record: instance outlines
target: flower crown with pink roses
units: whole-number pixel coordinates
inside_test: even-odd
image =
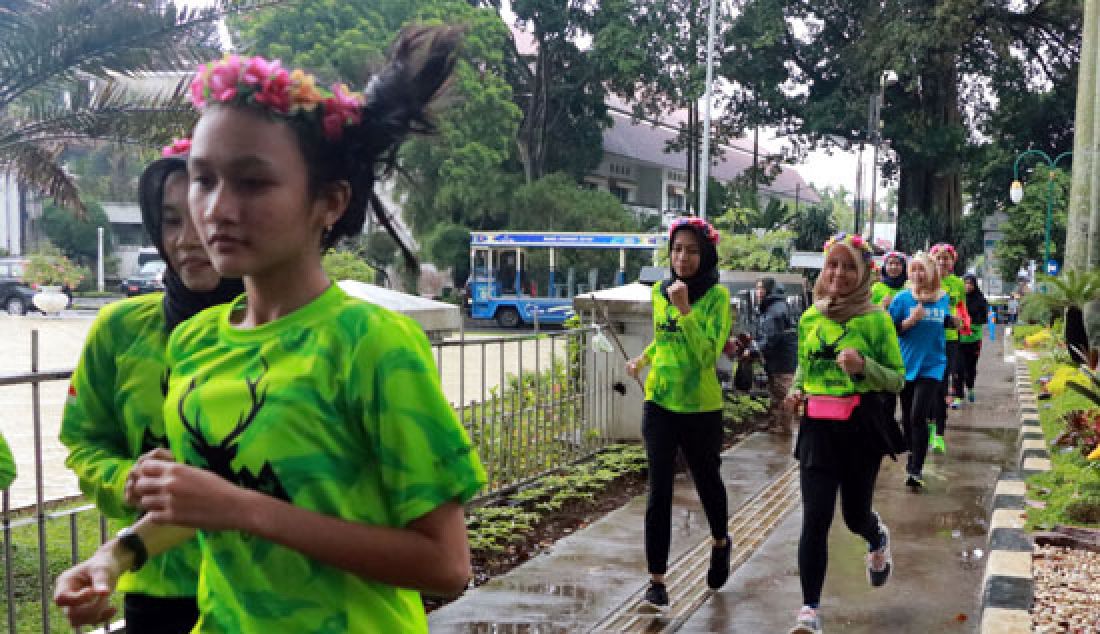
[[[937,243],[931,247],[929,253],[933,258],[942,252],[946,252],[950,254],[953,260],[957,260],[957,253],[955,248],[951,244],[945,243]]]
[[[862,235],[857,233],[851,234],[844,232],[839,232],[828,239],[824,246],[823,251],[827,253],[835,244],[842,243],[860,252],[864,260],[868,262],[873,262],[873,249],[871,245]]]
[[[671,224],[669,230],[669,238],[670,244],[676,231],[682,228],[689,227],[697,229],[714,245],[718,245],[721,238],[719,232],[703,219],[696,216],[686,216],[675,219]]]
[[[191,139],[186,137],[181,139],[177,138],[170,144],[163,147],[161,152],[162,158],[184,158],[189,154],[191,146]]]
[[[316,77],[300,69],[286,70],[278,60],[269,60],[259,56],[244,58],[234,55],[227,55],[220,60],[200,65],[190,86],[190,100],[198,110],[210,103],[219,103],[262,107],[277,115],[319,125],[328,141],[339,142],[345,126],[360,125],[366,98],[363,94],[351,92],[344,83],[334,83],[329,91],[316,85]]]

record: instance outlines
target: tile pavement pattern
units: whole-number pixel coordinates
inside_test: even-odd
[[[1023,529],[1026,519],[1025,501],[1026,493],[1025,477],[1051,469],[1050,458],[1039,422],[1038,406],[1025,362],[1017,365],[1016,385],[1020,411],[1018,466],[1016,471],[1003,473],[996,486],[989,538],[989,555],[983,580],[981,634],[1017,634],[1030,633],[1032,629],[1030,610],[1033,601],[1034,585],[1032,570],[1032,539]]]

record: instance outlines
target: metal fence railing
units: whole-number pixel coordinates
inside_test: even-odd
[[[597,332],[594,327],[503,336],[460,336],[432,344],[443,388],[478,451],[489,475],[489,484],[480,501],[588,456],[606,444],[611,395],[605,387],[617,357],[593,350],[591,339]],[[64,568],[89,556],[109,535],[108,521],[77,493],[47,496],[47,483],[67,475],[57,439],[43,433],[42,385],[69,380],[72,369],[42,371],[39,367],[39,332],[31,331],[31,365],[30,372],[0,376],[0,389],[30,388],[30,410],[34,435],[33,501],[27,494],[14,504],[10,490],[2,492],[3,573],[3,616],[9,632],[33,632],[70,631],[56,610],[51,610],[52,580]],[[31,475],[22,470],[19,480]]]

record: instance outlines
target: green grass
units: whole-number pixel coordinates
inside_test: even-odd
[[[34,523],[12,529],[13,583],[16,613],[16,632],[20,634],[40,634],[43,630],[40,596],[38,529]],[[59,574],[72,565],[71,536],[70,518],[67,516],[46,520],[46,535],[48,570],[47,600],[52,596],[54,581]],[[100,544],[99,514],[94,512],[81,512],[76,515],[79,560],[86,559]],[[50,615],[51,632],[72,632],[59,610],[51,604]],[[0,575],[0,623],[4,628],[7,624],[7,592],[6,575]],[[59,513],[60,509],[49,509],[50,513]],[[75,508],[79,504],[73,504],[62,508]],[[115,606],[121,606],[120,601],[116,599]]]
[[[1045,401],[1039,401],[1039,418],[1051,454],[1052,468],[1050,472],[1036,475],[1028,478],[1028,498],[1045,504],[1044,508],[1029,508],[1027,526],[1029,530],[1045,530],[1057,525],[1075,525],[1100,526],[1100,521],[1084,522],[1082,511],[1094,502],[1100,506],[1100,461],[1088,461],[1078,448],[1068,449],[1049,445],[1065,428],[1062,418],[1063,414],[1070,411],[1089,408],[1092,404],[1086,399],[1072,390],[1067,390],[1064,394]],[[1053,372],[1057,364],[1045,357],[1029,363],[1029,373],[1036,387],[1038,377]]]

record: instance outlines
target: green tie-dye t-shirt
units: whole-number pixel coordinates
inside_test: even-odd
[[[882,301],[887,297],[893,297],[899,291],[880,281],[873,284],[871,291],[871,303],[877,305],[881,305]]]
[[[808,395],[846,396],[851,394],[883,390],[887,386],[876,384],[877,374],[887,374],[894,384],[887,391],[900,392],[905,370],[895,328],[888,312],[877,310],[854,317],[843,324],[830,320],[820,313],[816,307],[810,307],[801,317],[798,329],[798,351],[799,365],[794,385]],[[870,368],[865,369],[864,378],[856,379],[846,373],[836,361],[837,355],[846,348],[853,348],[860,352],[867,362],[872,362],[887,372],[875,372]]]
[[[958,319],[959,314],[958,310],[958,306],[961,302],[965,302],[965,284],[962,279],[955,275],[951,274],[941,280],[941,287],[948,293],[950,301],[950,315]],[[957,328],[948,328],[945,331],[947,341],[959,341],[959,332]]]
[[[16,467],[12,453],[10,448],[4,437],[0,434],[0,490],[9,488],[14,481],[16,476]]]
[[[715,365],[729,336],[732,324],[729,294],[724,286],[716,284],[692,305],[690,313],[685,316],[660,292],[660,284],[654,284],[652,295],[654,338],[644,352],[651,367],[645,382],[646,400],[651,401],[670,411],[683,413],[721,410],[723,404],[721,388],[717,378]]]
[[[277,320],[251,329],[234,328],[230,318],[244,307],[245,298],[205,311],[176,329],[169,343],[169,362],[172,372],[165,413],[171,447],[180,461],[212,471],[237,485],[262,492],[308,510],[352,522],[402,528],[448,501],[469,501],[487,480],[466,433],[443,395],[428,341],[419,326],[408,318],[348,296],[335,285],[305,307]],[[427,632],[427,621],[418,592],[365,579],[266,540],[236,531],[199,531],[203,560],[199,589],[200,620],[193,632],[235,634],[381,632]]]
[[[66,465],[76,473],[82,490],[106,516],[119,520],[119,526],[133,523],[137,512],[125,504],[124,489],[129,472],[140,455],[153,449],[168,447],[162,412],[167,381],[165,351],[167,340],[161,292],[112,303],[100,311],[87,337],[79,363],[73,374],[63,415],[60,438],[69,451]],[[193,540],[172,551],[150,559],[138,572],[124,574],[118,584],[119,590],[163,597],[192,597],[196,594],[199,557],[197,540]]]

